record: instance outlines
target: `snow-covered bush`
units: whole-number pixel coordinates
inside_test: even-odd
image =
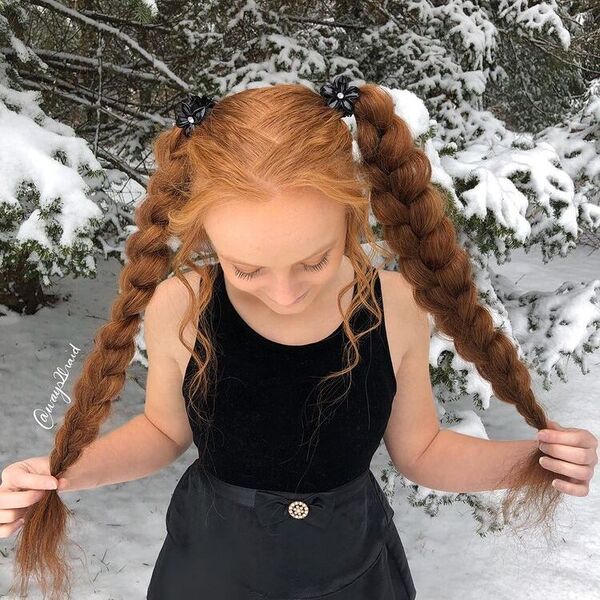
[[[71,128],[46,116],[39,106],[39,93],[32,91],[20,91],[8,87],[4,65],[0,62],[0,229],[0,302],[19,310],[34,312],[43,298],[40,283],[49,286],[53,277],[71,273],[88,277],[95,273],[92,236],[101,221],[102,212],[90,197],[102,182],[102,168],[84,140],[75,136]]]

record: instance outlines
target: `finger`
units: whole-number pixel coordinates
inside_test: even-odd
[[[7,537],[11,535],[23,526],[23,523],[18,519],[16,522],[5,524],[0,525],[0,538]]]
[[[595,440],[594,436],[588,436],[586,430],[581,429],[569,430],[570,431],[562,430],[543,429],[538,432],[537,438],[541,441],[554,444],[554,443],[587,448],[593,448]]]
[[[29,506],[43,498],[46,493],[49,493],[45,490],[26,490],[24,491],[11,491],[4,493],[0,493],[0,509],[9,509]]]
[[[592,467],[585,465],[578,465],[546,456],[539,458],[539,463],[545,468],[551,471],[571,477],[572,477],[581,481],[588,481],[592,478],[594,470]]]
[[[552,483],[553,487],[562,492],[570,495],[584,497],[582,496],[587,496],[589,492],[589,488],[587,484],[579,484],[571,482],[566,481],[561,479],[554,479]]]
[[[58,480],[53,476],[28,472],[20,469],[12,471],[6,481],[3,480],[3,488],[16,490],[20,489],[33,490],[38,490],[57,489]]]
[[[598,455],[591,449],[569,446],[562,444],[550,444],[540,442],[538,445],[539,449],[546,454],[572,463],[584,465],[595,465],[598,461]]]
[[[13,508],[11,509],[0,509],[0,524],[8,524],[12,523],[20,518],[24,517],[27,511],[27,508]]]

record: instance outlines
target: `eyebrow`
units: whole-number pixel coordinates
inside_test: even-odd
[[[311,258],[318,254],[322,253],[331,248],[335,245],[335,242],[330,242],[325,246],[298,262],[302,262]],[[239,261],[235,259],[222,254],[223,257],[232,262],[237,263],[244,266],[258,268],[262,268],[262,266],[249,264],[242,261]]]

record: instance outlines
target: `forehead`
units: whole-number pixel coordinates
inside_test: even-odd
[[[289,193],[265,202],[235,200],[212,208],[206,215],[204,226],[207,234],[218,253],[242,260],[245,264],[260,265],[274,264],[272,260],[280,258],[282,264],[303,259],[320,249],[326,243],[338,238],[344,233],[345,223],[345,211],[343,206],[319,194],[301,193]]]

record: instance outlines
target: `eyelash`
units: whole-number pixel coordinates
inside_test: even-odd
[[[305,270],[315,271],[320,270],[328,263],[329,251],[323,258],[320,262],[315,265],[304,265]],[[259,273],[261,269],[257,269],[255,272],[249,273],[243,272],[239,270],[234,265],[235,274],[239,277],[245,279],[251,279],[255,277]]]

